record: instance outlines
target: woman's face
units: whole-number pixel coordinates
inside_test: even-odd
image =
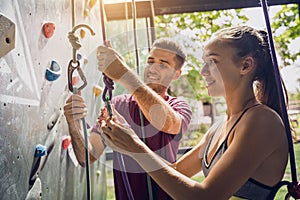
[[[203,55],[204,65],[201,71],[201,74],[206,82],[206,86],[208,90],[208,94],[211,96],[221,96],[226,97],[229,93],[234,91],[235,87],[237,87],[240,75],[239,72],[239,68],[233,60],[233,55],[235,51],[232,47],[221,42],[212,41],[205,46]]]

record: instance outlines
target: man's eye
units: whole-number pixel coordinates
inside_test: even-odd
[[[162,63],[159,64],[160,68],[164,68],[162,69],[167,68],[169,67],[165,64],[163,63]]]
[[[205,62],[204,61],[204,66],[210,66],[215,65],[215,61],[212,59],[209,60]]]

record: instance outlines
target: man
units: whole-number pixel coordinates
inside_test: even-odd
[[[111,102],[115,108],[124,118],[130,126],[148,146],[152,150],[165,159],[170,162],[175,162],[180,140],[182,138],[182,134],[186,131],[191,118],[191,109],[185,101],[169,96],[167,91],[172,80],[176,80],[181,74],[181,69],[185,61],[186,56],[181,46],[173,40],[164,38],[156,40],[151,49],[144,72],[144,83],[138,77],[126,64],[116,51],[111,48],[102,46],[98,47],[97,57],[99,62],[98,69],[103,72],[110,78],[124,86],[131,94],[125,94],[114,97]],[[137,163],[129,157],[125,155],[121,156],[114,152],[113,167],[114,165],[114,178],[116,199],[127,199],[128,193],[132,193],[135,199],[148,199],[150,195],[155,199],[172,199],[152,180],[147,182],[147,175]],[[80,119],[86,115],[86,106],[82,98],[78,95],[73,95],[67,100],[64,111],[69,127],[69,131],[72,138],[72,143],[77,159],[83,167],[85,164],[84,143],[80,123]],[[102,153],[105,147],[98,131],[97,124],[92,129],[89,139],[90,144],[89,149],[91,162],[97,160]],[[124,169],[126,173],[124,178]]]

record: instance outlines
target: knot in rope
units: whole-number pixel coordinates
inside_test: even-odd
[[[75,48],[76,50],[80,49],[82,45],[81,45],[79,41],[79,37],[75,36],[74,33],[75,32],[69,32],[68,35],[69,42],[70,42],[74,50]]]

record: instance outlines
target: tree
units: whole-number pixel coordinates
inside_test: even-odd
[[[274,39],[277,46],[277,50],[279,54],[283,61],[283,65],[286,66],[290,65],[297,60],[298,56],[300,56],[300,52],[299,51],[293,52],[289,49],[289,45],[296,39],[300,37],[300,29],[299,27],[300,23],[298,9],[298,5],[294,4],[290,4],[288,5],[284,5],[281,10],[277,12],[275,16],[273,17],[273,21],[271,25],[274,33]]]

